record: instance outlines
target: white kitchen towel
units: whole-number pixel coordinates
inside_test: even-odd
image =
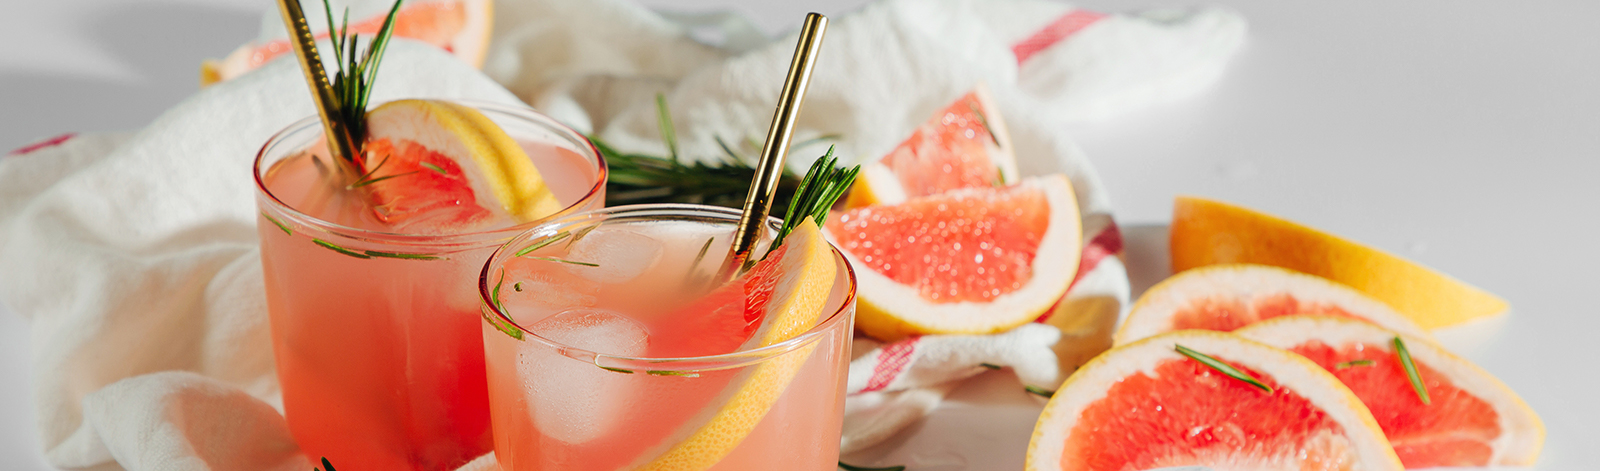
[[[309,469],[275,416],[278,401],[255,236],[251,157],[270,134],[313,112],[294,62],[280,59],[251,74],[199,91],[136,134],[96,134],[54,139],[0,158],[0,301],[30,320],[39,431],[50,463],[71,469],[116,462],[129,469]],[[801,137],[839,133],[840,153],[853,162],[881,156],[934,111],[982,80],[990,84],[1011,127],[1023,174],[1068,173],[1076,187],[1089,241],[1077,284],[1060,306],[1088,294],[1127,304],[1110,204],[1090,165],[1066,134],[1065,126],[1181,96],[1211,81],[1243,40],[1243,21],[1232,13],[1203,9],[1106,16],[1044,1],[889,0],[834,19],[800,124]],[[397,40],[387,57],[374,100],[427,96],[515,103],[519,97],[580,128],[596,132],[628,150],[657,151],[652,96],[662,91],[672,103],[686,156],[715,156],[713,136],[758,136],[764,132],[794,40],[793,35],[761,44],[731,16],[673,16],[726,26],[717,45],[697,40],[699,32],[620,0],[502,1],[485,76],[424,45]],[[951,355],[908,355],[906,363],[881,363],[894,343],[857,360],[895,372],[880,389],[852,395],[850,422],[895,415],[900,425],[921,416],[960,378],[979,371],[966,362],[981,358],[1014,369],[1030,382],[1051,383],[1040,363],[1049,326],[1033,326],[988,340],[989,356],[953,350],[985,341],[928,336],[912,341],[928,349],[949,342]],[[845,437],[857,447],[885,436],[897,426]],[[1006,350],[1005,335],[1027,337],[1014,352]],[[790,164],[802,168],[814,156],[796,152]]]

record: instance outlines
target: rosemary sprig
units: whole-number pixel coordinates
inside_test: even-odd
[[[1431,404],[1431,399],[1408,350],[1403,341],[1398,335],[1392,339],[1394,347],[1413,389],[1423,404],[1427,405]]]
[[[346,8],[342,26],[336,28],[330,2],[323,0],[337,69],[332,78],[332,88],[338,110],[336,118],[344,123],[355,145],[360,146],[364,143],[367,131],[366,112],[384,53],[393,32],[396,16],[403,0],[396,0],[378,33],[372,38],[364,52],[359,49],[359,37],[349,34],[349,12]],[[356,156],[343,156],[353,163]],[[356,149],[357,154],[361,153],[360,149]]]
[[[813,163],[794,194],[783,219],[783,223],[774,240],[769,246],[766,255],[770,253],[781,245],[787,235],[809,218],[814,220],[818,226],[822,226],[826,221],[829,211],[833,205],[852,185],[860,170],[860,165],[845,170],[836,166],[837,158],[833,156],[833,148],[831,145],[827,152]]]
[[[1053,398],[1055,391],[1029,385],[1024,388],[1025,392],[1040,396],[1048,399]]]
[[[694,163],[683,163],[684,159],[678,148],[678,138],[664,95],[658,95],[656,102],[659,133],[670,155],[660,156],[622,152],[594,135],[588,136],[607,162],[609,171],[607,186],[607,206],[653,203],[682,203],[705,204],[735,208],[741,208],[756,170],[747,162],[755,160],[742,158],[720,136],[715,138],[724,154],[710,159],[695,159]],[[780,180],[773,212],[784,213],[792,194],[799,184],[800,177],[786,171]],[[838,135],[826,135],[793,144],[791,149],[801,149],[824,141],[839,139]],[[749,145],[758,149],[761,144],[750,141]]]
[[[1367,359],[1358,359],[1356,360],[1342,362],[1335,364],[1335,370],[1341,370],[1353,367],[1361,366],[1364,367],[1373,365],[1374,361]]]
[[[599,264],[563,259],[554,257],[538,256],[528,256],[525,258],[561,263],[590,267],[599,267]]]
[[[850,465],[840,461],[838,463],[838,467],[846,471],[903,471],[907,468],[904,466],[871,467],[866,467]]]
[[[517,340],[521,341],[524,338],[521,330],[514,326],[507,325],[497,316],[492,314],[486,310],[480,310],[483,318],[498,330]],[[500,298],[500,292],[504,282],[505,274],[503,267],[499,272],[499,276],[495,286],[491,289],[490,300],[494,307],[501,313],[507,313]]]
[[[373,257],[360,252],[345,248],[336,244],[320,239],[313,238],[312,240],[315,244],[342,254],[361,259],[369,259]]]
[[[448,175],[448,172],[443,168],[433,163],[424,161],[419,164],[441,175]]]
[[[325,469],[314,468],[314,471],[336,471],[329,461],[326,457],[321,458],[322,467]]]
[[[1180,345],[1175,345],[1175,350],[1181,354],[1197,361],[1204,365],[1235,379],[1248,383],[1268,393],[1272,393],[1274,389],[1244,372],[1228,364],[1209,356]]]
[[[530,245],[520,250],[513,255],[516,257],[522,257],[530,253],[559,241],[571,235],[570,231],[561,231],[540,241]]]
[[[435,254],[400,253],[370,250],[358,250],[350,249],[322,239],[313,238],[312,242],[319,246],[332,250],[338,253],[360,259],[383,258],[414,260],[440,260],[446,258]]]
[[[277,219],[269,215],[262,211],[261,215],[280,229],[288,235],[293,235],[293,231],[285,224]]]
[[[988,363],[979,363],[981,367],[991,370],[999,370],[1003,368],[999,365]]]

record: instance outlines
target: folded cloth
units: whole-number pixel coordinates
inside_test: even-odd
[[[311,464],[293,447],[280,417],[257,246],[250,159],[271,134],[313,111],[294,61],[279,59],[252,73],[200,91],[136,134],[91,134],[55,139],[0,159],[0,301],[30,319],[39,431],[51,464],[75,469],[115,462],[128,469],[309,469]],[[1079,278],[1061,306],[1080,306],[1073,299],[1109,299],[1098,308],[1118,313],[1128,298],[1109,201],[1087,160],[1065,134],[1065,126],[1181,96],[1212,81],[1243,38],[1243,20],[1219,10],[1166,11],[1131,15],[1103,15],[1043,1],[888,0],[836,19],[828,34],[801,120],[798,137],[841,134],[835,142],[848,163],[882,156],[930,114],[981,81],[988,82],[1011,126],[1022,174],[1066,173],[1073,181],[1085,220],[1086,245]],[[761,136],[767,125],[795,37],[759,43],[748,24],[727,16],[672,16],[722,28],[720,44],[696,40],[703,32],[621,0],[502,1],[485,75],[424,44],[395,40],[373,99],[424,97],[531,103],[585,131],[596,132],[625,150],[663,151],[656,137],[653,96],[664,92],[672,104],[684,156],[718,156],[714,137]],[[868,446],[926,413],[962,378],[984,370],[973,362],[1009,367],[1029,384],[1050,385],[1061,380],[1046,349],[1057,335],[1072,340],[1079,332],[1053,321],[994,336],[927,336],[890,345],[864,344],[850,370],[873,373],[864,380],[853,377],[844,444],[852,449]],[[816,155],[795,151],[789,165],[802,170]],[[1072,308],[1058,308],[1051,319],[1073,317]],[[491,459],[473,463],[492,470]]]

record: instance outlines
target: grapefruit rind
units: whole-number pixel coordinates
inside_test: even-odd
[[[1179,343],[1190,348],[1269,375],[1282,388],[1288,388],[1321,409],[1343,428],[1356,459],[1356,470],[1399,470],[1403,468],[1373,417],[1357,397],[1336,378],[1311,361],[1293,353],[1223,332],[1196,330],[1184,330],[1162,334],[1109,350],[1082,367],[1055,392],[1039,417],[1028,448],[1025,471],[1060,471],[1063,448],[1083,411],[1106,395],[1111,386],[1131,375],[1138,373],[1151,374],[1162,361],[1187,359],[1174,350]]]
[[[997,168],[1001,184],[1015,183],[1019,177],[1012,141],[1006,124],[986,84],[980,82],[969,93],[978,104],[976,111],[983,116],[983,124],[994,140],[984,146],[991,161]],[[907,201],[910,197],[896,173],[880,159],[863,164],[861,174],[845,198],[844,209],[877,205],[898,204]],[[948,111],[949,105],[939,110],[934,119]],[[963,95],[954,103],[960,103],[967,95]]]
[[[817,345],[812,343],[784,353],[757,366],[713,415],[683,440],[675,444],[643,466],[632,468],[644,471],[701,471],[709,468],[731,453],[760,422],[796,376]],[[837,275],[837,266],[832,257],[833,249],[826,241],[815,223],[808,219],[787,237],[785,244],[788,249],[780,265],[783,272],[769,304],[769,319],[754,336],[761,340],[757,348],[769,346],[797,337],[813,327],[829,313],[824,313]]]
[[[1500,466],[1533,466],[1540,452],[1546,432],[1541,419],[1513,390],[1485,370],[1449,352],[1426,338],[1402,333],[1401,337],[1414,361],[1444,375],[1452,385],[1488,403],[1497,413],[1501,434],[1490,444],[1494,454],[1487,465]],[[1319,341],[1332,346],[1356,343],[1381,346],[1386,354],[1392,354],[1391,340],[1398,334],[1374,325],[1339,317],[1298,315],[1269,319],[1235,331],[1237,335],[1275,347],[1289,349],[1311,341]]]
[[[1184,271],[1166,279],[1148,289],[1135,303],[1114,336],[1113,345],[1120,345],[1172,330],[1172,317],[1181,310],[1204,300],[1220,298],[1248,302],[1268,296],[1288,294],[1300,302],[1336,306],[1358,317],[1391,330],[1420,338],[1432,338],[1428,333],[1409,318],[1395,311],[1387,305],[1351,288],[1322,278],[1272,266],[1248,264],[1224,264],[1205,266]]]
[[[1196,197],[1179,196],[1175,201],[1170,241],[1171,267],[1176,272],[1206,265],[1230,263],[1253,263],[1277,266],[1323,277],[1344,284],[1386,303],[1427,329],[1446,327],[1485,317],[1503,314],[1509,309],[1507,303],[1494,295],[1402,258],[1340,238],[1304,225],[1241,207]]]
[[[1076,273],[1082,240],[1081,221],[1071,183],[1063,174],[1024,179],[1017,184],[1042,189],[1049,204],[1049,224],[1034,257],[1034,276],[1018,290],[1001,295],[986,303],[969,302],[935,303],[924,300],[915,288],[901,284],[871,269],[856,271],[858,283],[857,329],[876,339],[889,342],[921,334],[986,334],[1002,332],[1037,319],[1064,295]],[[840,250],[853,266],[868,266],[850,252]],[[991,191],[979,188],[952,191],[959,192]]]
[[[559,212],[562,208],[538,170],[518,143],[482,113],[464,105],[434,100],[406,99],[386,103],[368,113],[368,139],[410,140],[428,149],[454,158],[469,175],[468,180],[481,205],[485,195],[493,195],[499,203],[497,210],[520,222],[533,221]]]

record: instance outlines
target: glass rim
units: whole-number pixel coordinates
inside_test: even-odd
[[[664,203],[627,205],[593,210],[546,220],[503,244],[489,257],[480,273],[479,282],[480,308],[516,329],[523,335],[521,341],[533,340],[554,349],[561,355],[584,361],[593,361],[597,366],[608,369],[621,369],[655,374],[691,371],[710,371],[737,368],[763,362],[817,342],[833,328],[847,317],[846,313],[856,301],[858,284],[854,269],[838,248],[829,243],[833,259],[844,271],[835,275],[836,282],[842,278],[847,290],[838,303],[824,306],[824,310],[832,309],[828,316],[809,329],[794,337],[765,347],[716,355],[664,358],[611,355],[572,346],[540,336],[511,319],[510,315],[492,302],[490,275],[491,267],[502,264],[503,256],[513,250],[512,245],[537,235],[554,234],[561,228],[592,220],[634,215],[641,218],[657,215],[677,215],[727,220],[730,225],[736,225],[741,215],[741,210],[717,206],[689,204]],[[774,217],[768,217],[769,227],[775,229],[782,222]]]
[[[501,228],[453,234],[421,234],[362,229],[332,222],[304,213],[279,199],[265,185],[262,165],[272,148],[287,138],[290,133],[320,124],[319,115],[313,115],[302,118],[273,134],[258,151],[252,166],[252,174],[258,198],[264,196],[266,201],[290,220],[329,233],[352,239],[392,244],[431,246],[479,246],[513,237],[549,220],[573,214],[603,191],[607,182],[609,170],[605,159],[595,144],[580,132],[530,107],[467,99],[447,99],[452,102],[467,105],[479,110],[501,113],[525,120],[548,128],[557,134],[581,144],[580,153],[588,152],[597,168],[596,181],[589,190],[573,203],[546,217]]]

